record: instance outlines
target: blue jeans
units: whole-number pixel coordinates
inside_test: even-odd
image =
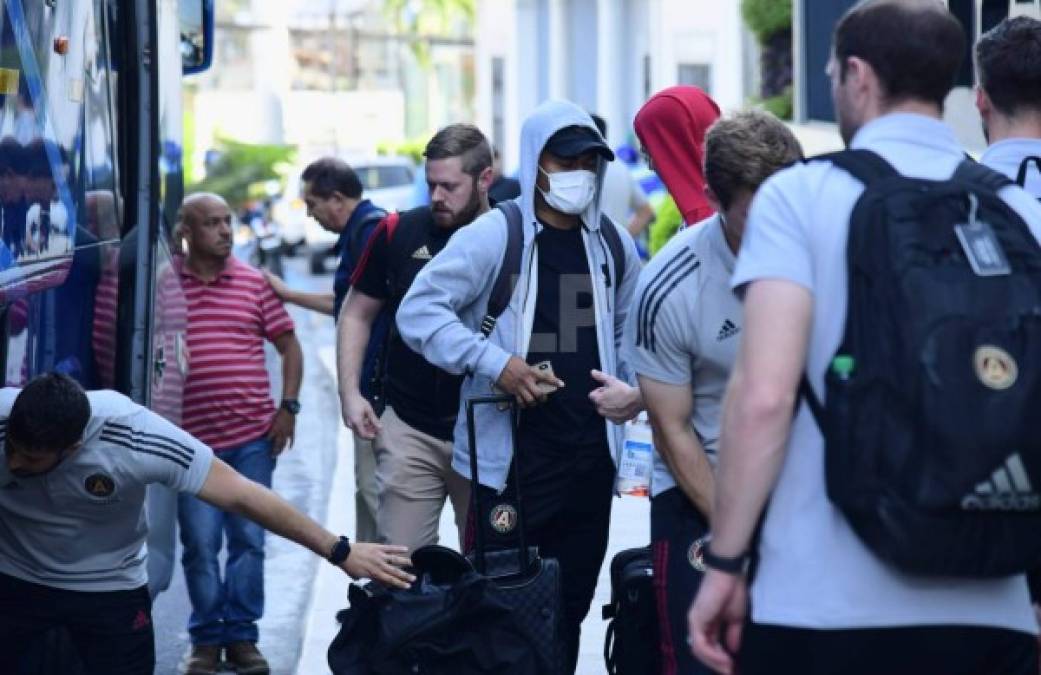
[[[264,529],[245,517],[225,512],[191,495],[183,494],[179,497],[179,520],[183,553],[182,561],[188,590],[193,609],[189,619],[188,630],[193,645],[221,645],[239,641],[257,642],[259,636],[256,621],[263,615],[264,597]],[[245,477],[270,488],[275,461],[271,454],[272,445],[268,439],[262,438],[216,455]],[[228,554],[223,579],[218,558],[222,547],[224,534],[227,538]]]

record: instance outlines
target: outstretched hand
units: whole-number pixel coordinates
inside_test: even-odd
[[[353,579],[368,578],[390,586],[406,589],[415,581],[415,577],[402,568],[412,565],[407,548],[403,546],[363,543],[352,543],[349,557],[340,565]]]

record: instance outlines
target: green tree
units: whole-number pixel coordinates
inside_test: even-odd
[[[476,13],[476,0],[383,0],[383,11],[398,33],[409,36],[410,46],[419,64],[425,68],[430,64],[430,57],[428,37],[454,34],[457,25],[461,22],[468,27],[473,25]]]
[[[762,49],[761,58],[761,84],[760,95],[767,108],[776,113],[787,111],[787,117],[791,116],[792,52],[792,0],[741,0],[741,12],[746,24],[755,36]]]
[[[206,178],[187,187],[191,191],[204,191],[216,193],[224,197],[232,208],[237,210],[255,193],[256,187],[268,181],[281,179],[277,167],[293,162],[297,148],[292,146],[252,144],[244,143],[225,138],[217,138],[217,149],[219,157],[215,163],[208,168]]]

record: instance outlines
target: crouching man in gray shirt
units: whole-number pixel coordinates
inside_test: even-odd
[[[111,391],[84,392],[74,380],[61,374],[47,374],[34,379],[24,389],[0,388],[0,564],[0,652],[17,673],[23,648],[41,633],[55,627],[66,627],[89,674],[151,675],[155,662],[150,596],[147,589],[144,502],[146,485],[155,483],[195,495],[217,507],[240,514],[330,560],[353,577],[367,577],[406,588],[413,578],[400,568],[410,563],[404,547],[354,543],[327,531],[265,487],[246,479],[215,457],[211,449],[152,412]]]

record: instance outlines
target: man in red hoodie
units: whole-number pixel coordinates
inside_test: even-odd
[[[635,117],[634,129],[649,160],[650,168],[658,173],[678,207],[686,226],[700,222],[715,213],[705,194],[706,183],[703,170],[705,132],[720,116],[720,107],[704,92],[695,86],[673,86],[658,92],[645,103]]]

